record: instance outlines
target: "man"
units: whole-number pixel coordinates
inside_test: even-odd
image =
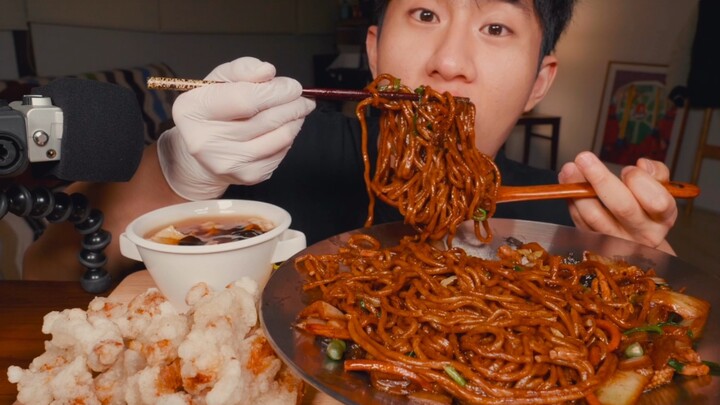
[[[599,198],[570,201],[569,212],[565,201],[503,204],[495,215],[560,223],[574,223],[577,227],[617,236],[672,252],[664,237],[678,216],[675,201],[660,183],[669,180],[669,171],[663,163],[642,159],[634,166],[626,167],[617,178],[592,153],[584,152],[563,167],[558,175],[511,162],[499,151],[522,113],[533,108],[547,93],[556,75],[558,62],[552,52],[570,17],[575,0],[381,0],[379,24],[369,28],[366,44],[372,74],[390,73],[412,88],[424,85],[469,98],[476,104],[476,146],[484,153],[495,157],[505,184],[590,181]],[[137,173],[130,182],[117,184],[74,184],[70,190],[84,192],[105,214],[105,229],[118,236],[129,221],[143,213],[159,207],[192,199],[227,197],[261,199],[287,208],[293,216],[293,227],[306,233],[310,242],[361,226],[366,214],[367,197],[363,183],[357,120],[322,111],[312,112],[316,103],[302,97],[300,84],[289,78],[276,77],[274,66],[253,58],[242,58],[216,68],[207,79],[228,82],[196,89],[179,96],[172,111],[177,126],[164,134],[157,143],[147,149]],[[75,261],[79,242],[68,237],[75,234],[69,226],[53,226],[29,249],[25,259],[25,278],[77,279],[83,271]],[[132,266],[113,243],[108,248],[108,270],[117,277]],[[383,206],[375,216],[379,222],[401,219],[396,210]]]

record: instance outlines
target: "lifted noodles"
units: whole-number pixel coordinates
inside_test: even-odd
[[[361,123],[366,182],[370,201],[366,227],[373,223],[374,199],[375,195],[385,202],[398,208],[406,223],[415,227],[420,233],[421,240],[439,240],[447,235],[449,246],[459,224],[470,219],[475,220],[475,235],[480,241],[489,242],[492,236],[487,220],[494,214],[496,196],[502,177],[491,158],[476,149],[474,128],[475,108],[471,101],[455,99],[450,93],[440,93],[428,87],[421,87],[414,91],[418,94],[418,101],[392,100],[383,97],[382,92],[389,85],[394,92],[414,93],[409,88],[400,84],[399,80],[389,75],[380,75],[367,88],[373,95],[358,104],[356,114]],[[382,109],[376,171],[371,182],[365,111],[367,105]]]

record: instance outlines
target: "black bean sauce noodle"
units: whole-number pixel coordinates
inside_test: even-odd
[[[460,248],[452,248],[452,238],[461,222],[473,219],[478,240],[487,241],[492,237],[487,219],[495,213],[495,197],[502,177],[491,159],[474,148],[474,106],[428,88],[419,89],[417,101],[387,100],[380,91],[390,84],[392,91],[413,92],[391,76],[381,74],[368,88],[373,95],[357,105],[357,115],[362,125],[366,183],[371,200],[366,226],[373,224],[374,196],[399,209],[406,222],[416,228],[418,236],[402,238],[397,246],[384,247],[375,238],[361,233],[355,234],[333,254],[305,255],[296,259],[295,268],[306,276],[304,290],[318,299],[299,313],[297,327],[315,335],[349,343],[340,345],[353,347],[353,353],[345,355],[344,370],[368,372],[375,389],[406,395],[435,395],[436,403],[449,403],[448,398],[476,404],[529,404],[562,403],[583,400],[592,404],[617,402],[602,396],[602,388],[618,378],[624,388],[629,381],[643,381],[634,391],[622,388],[636,399],[643,390],[669,383],[674,371],[670,361],[682,359],[682,374],[707,376],[708,370],[693,348],[693,340],[700,336],[709,312],[708,302],[673,291],[652,272],[587,253],[582,260],[569,260],[549,253],[536,243],[506,245],[499,248],[497,261],[472,257]],[[371,106],[382,109],[376,171],[371,179],[364,108]],[[447,249],[429,243],[447,236]],[[638,358],[626,358],[631,345]],[[628,370],[634,378],[622,380]],[[337,344],[332,353],[337,358]]]
[[[366,226],[373,224],[374,196],[399,209],[406,222],[420,230],[420,239],[438,240],[447,236],[450,245],[459,224],[470,219],[475,219],[475,234],[480,241],[489,241],[492,237],[487,219],[495,213],[495,202],[501,175],[491,158],[477,150],[475,146],[475,107],[470,101],[458,101],[450,93],[440,93],[429,87],[420,88],[415,92],[399,83],[397,79],[389,75],[381,75],[367,87],[372,96],[357,105],[357,116],[361,123],[363,134],[363,156],[365,164],[365,179],[371,201]],[[370,180],[370,164],[367,149],[367,128],[364,111],[368,105],[382,110],[378,148],[378,156],[374,176]],[[382,91],[389,83],[393,91],[419,94],[417,100],[390,100],[383,97]]]

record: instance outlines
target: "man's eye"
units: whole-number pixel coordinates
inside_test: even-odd
[[[425,9],[419,9],[412,12],[413,17],[419,21],[426,22],[435,22],[437,21],[437,17],[435,13],[429,10]]]
[[[488,24],[481,29],[481,31],[489,35],[494,36],[502,36],[509,35],[511,32],[507,27],[501,24]]]

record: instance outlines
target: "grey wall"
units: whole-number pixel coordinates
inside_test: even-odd
[[[16,78],[18,73],[17,71],[15,57],[15,51],[13,43],[13,39],[11,31],[0,31],[0,80],[5,79],[11,79]]]
[[[216,65],[243,56],[254,56],[275,64],[279,74],[296,78],[306,85],[312,84],[312,54],[335,52],[334,35],[240,34],[170,34],[112,30],[37,24],[33,26],[32,32],[39,75],[60,75],[139,65],[151,62],[167,62],[181,77],[202,78]]]

